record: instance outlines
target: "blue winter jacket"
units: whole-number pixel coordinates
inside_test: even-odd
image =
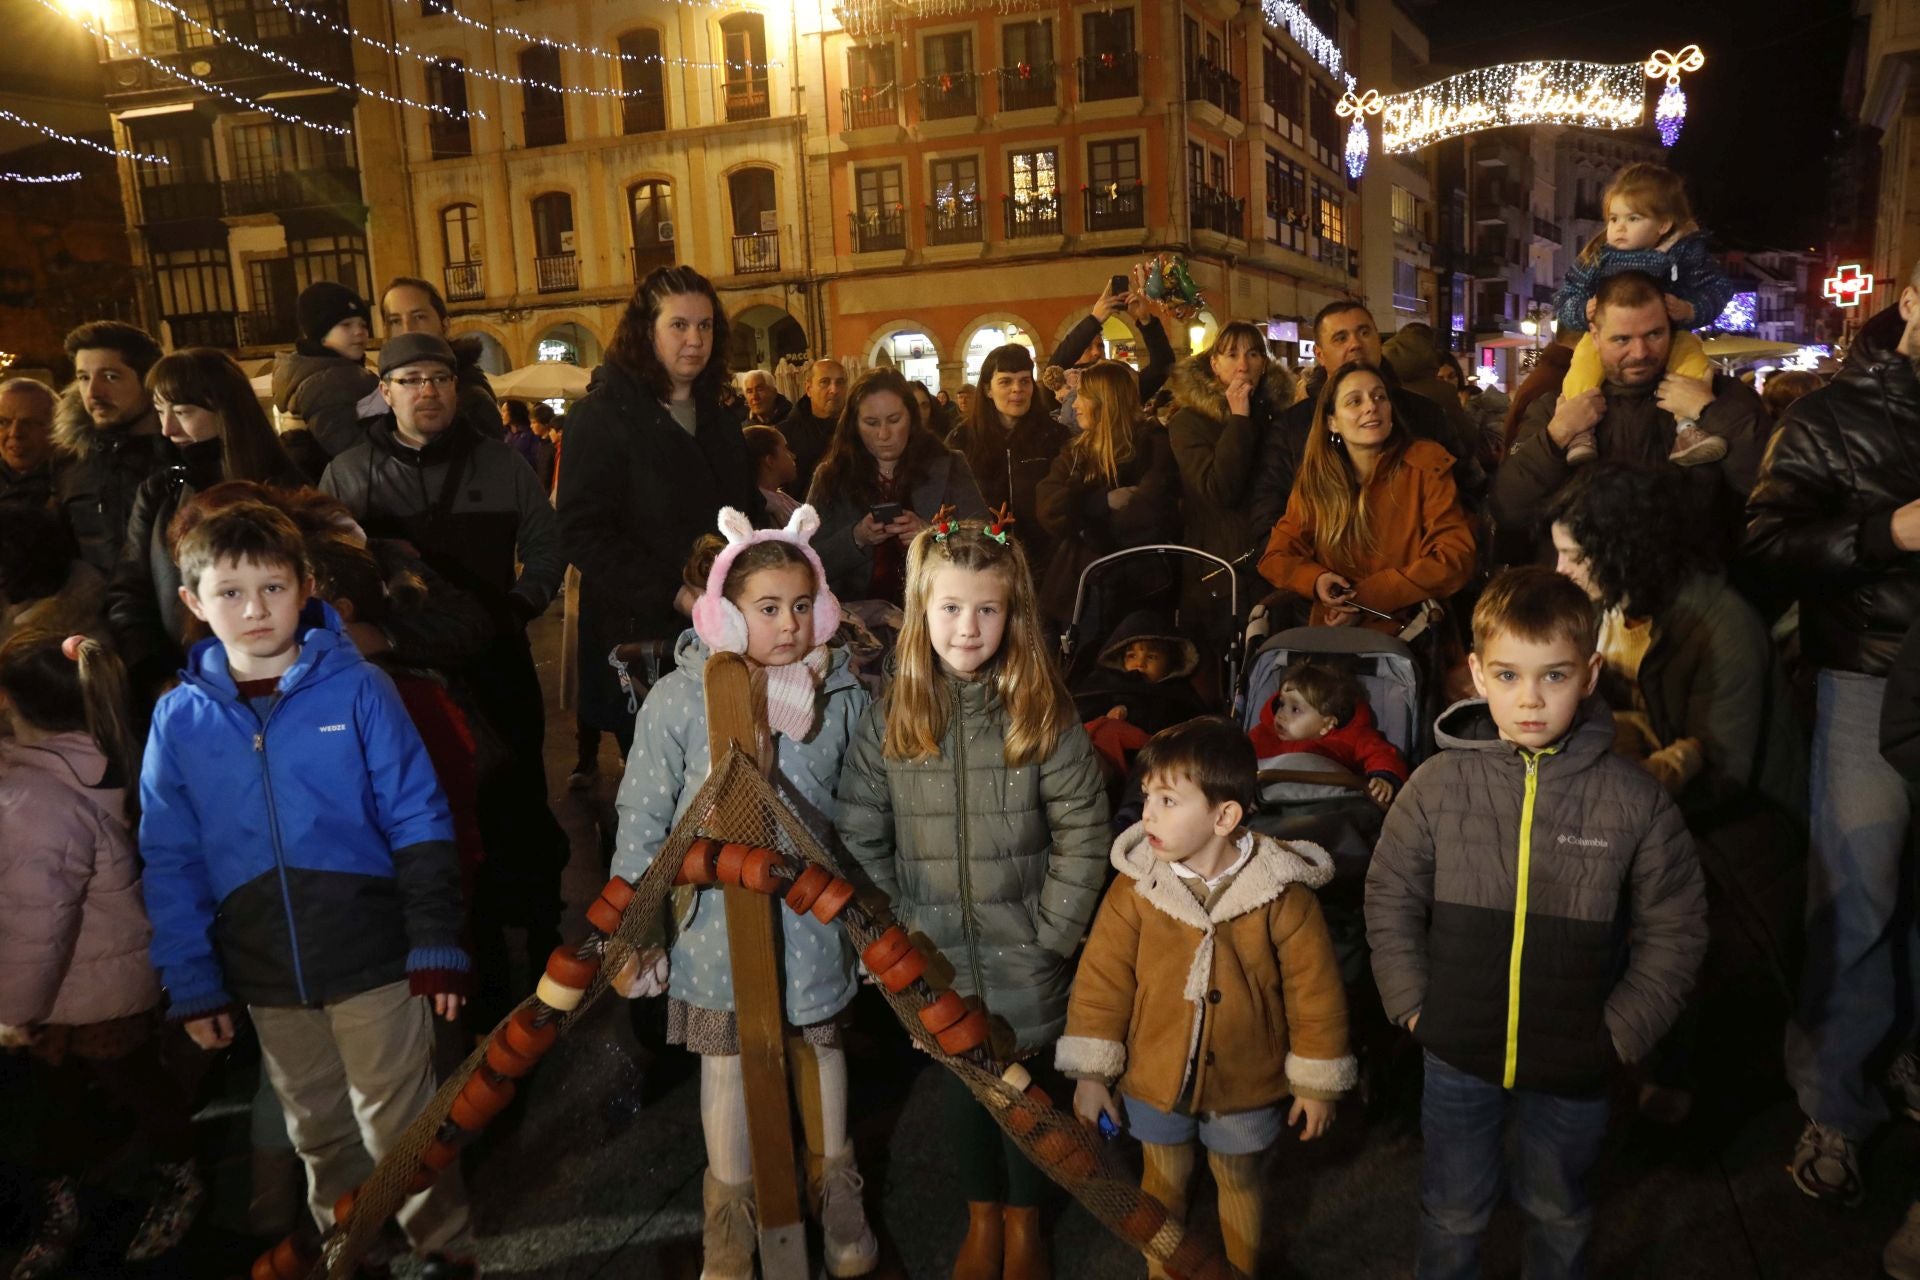
[[[1628,271],[1644,273],[1659,283],[1664,292],[1692,305],[1695,316],[1678,328],[1695,329],[1710,327],[1724,311],[1735,289],[1711,253],[1704,231],[1681,237],[1670,249],[1620,250],[1603,246],[1592,263],[1576,256],[1554,301],[1560,328],[1583,332],[1590,328],[1585,307],[1605,278]]]
[[[237,1000],[263,1006],[319,1006],[427,971],[464,972],[470,963],[459,945],[463,913],[449,809],[423,744],[388,676],[360,656],[331,607],[311,600],[301,618],[301,651],[264,721],[235,685],[218,639],[195,645],[181,684],[159,700],[142,768],[140,837],[146,906],[153,925],[152,958],[170,995],[171,1018],[201,1017]]]

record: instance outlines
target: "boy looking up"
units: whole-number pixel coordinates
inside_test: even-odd
[[[1282,1099],[1294,1098],[1283,1123],[1303,1123],[1301,1140],[1319,1138],[1332,1123],[1336,1100],[1357,1080],[1337,959],[1313,890],[1333,876],[1330,856],[1317,846],[1257,835],[1243,827],[1257,788],[1254,749],[1236,724],[1207,716],[1163,731],[1147,742],[1136,761],[1146,795],[1145,817],[1116,840],[1111,860],[1120,873],[1101,905],[1078,969],[1055,1062],[1077,1081],[1074,1110],[1090,1125],[1103,1116],[1127,1127],[1145,1146],[1144,1188],[1182,1219],[1197,1141],[1206,1148],[1220,1196],[1219,1215],[1228,1258],[1240,1275],[1257,1276],[1260,1235],[1259,1159],[1283,1129]],[[1166,1274],[1150,1259],[1150,1276]]]
[[[1593,608],[1578,585],[1542,567],[1508,570],[1493,581],[1474,610],[1471,673],[1481,698],[1450,707],[1435,727],[1441,752],[1415,772],[1389,812],[1367,876],[1366,919],[1374,973],[1388,1017],[1410,1029],[1424,1049],[1422,1221],[1417,1276],[1423,1279],[1479,1276],[1479,1241],[1501,1193],[1504,1126],[1511,1117],[1519,1140],[1506,1180],[1526,1218],[1526,1271],[1531,1280],[1584,1276],[1591,1214],[1587,1183],[1607,1122],[1606,1079],[1615,1065],[1643,1058],[1675,1022],[1707,944],[1703,880],[1681,815],[1653,776],[1612,751],[1612,714],[1594,692],[1600,667]]]
[[[177,547],[184,604],[214,632],[192,650],[182,681],[156,707],[141,778],[144,894],[154,928],[152,955],[170,997],[169,1014],[206,1050],[232,1041],[235,1006],[245,1004],[258,1032],[265,1067],[308,1175],[310,1206],[322,1230],[332,1224],[334,1204],[391,1148],[434,1093],[432,1016],[456,1016],[470,963],[459,945],[462,912],[451,821],[428,756],[389,679],[359,656],[333,610],[314,600],[300,533],[284,512],[243,501],[206,518]],[[430,1254],[428,1276],[472,1275],[471,1266],[443,1252],[469,1253],[466,1203],[455,1168],[408,1202],[396,1216],[413,1246]]]

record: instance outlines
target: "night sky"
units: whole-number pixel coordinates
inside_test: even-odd
[[[1748,247],[1808,248],[1822,241],[1826,221],[1826,160],[1844,123],[1840,93],[1852,22],[1848,0],[1682,0],[1570,3],[1560,0],[1431,0],[1414,8],[1430,34],[1433,59],[1463,69],[1538,58],[1579,58],[1606,63],[1643,59],[1654,50],[1698,43],[1707,57],[1704,68],[1682,80],[1690,102],[1685,128],[1669,162],[1686,177],[1697,215],[1724,243]]]

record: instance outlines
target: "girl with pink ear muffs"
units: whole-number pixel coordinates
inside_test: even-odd
[[[871,699],[849,670],[846,650],[826,645],[839,626],[840,609],[809,540],[819,524],[812,506],[800,506],[783,530],[755,530],[741,512],[723,508],[717,523],[727,542],[707,575],[707,588],[693,606],[693,627],[677,643],[675,669],[653,686],[641,708],[634,742],[617,799],[619,822],[612,872],[631,880],[645,871],[711,772],[704,694],[704,665],[715,651],[744,654],[765,694],[775,787],[806,802],[794,807],[803,820],[820,821],[824,841],[836,811],[835,793],[844,753]],[[717,889],[689,893],[668,953],[615,978],[623,994],[668,994],[668,1039],[701,1055],[701,1110],[707,1153],[703,1278],[751,1280],[755,1242],[750,1155],[724,905]],[[829,1275],[864,1276],[877,1263],[878,1247],[862,1209],[860,1179],[846,1135],[848,1073],[835,1020],[858,989],[853,953],[839,929],[782,911],[784,1001],[811,1180],[820,1212]]]

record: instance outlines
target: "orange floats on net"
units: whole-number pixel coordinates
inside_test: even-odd
[[[297,1244],[291,1235],[280,1241],[274,1248],[257,1258],[250,1269],[251,1280],[303,1280],[318,1260],[317,1252],[308,1252]]]
[[[477,1133],[512,1101],[516,1091],[513,1081],[495,1077],[485,1070],[475,1070],[452,1103],[448,1118],[465,1133]]]
[[[943,992],[917,1013],[925,1030],[930,1034],[936,1035],[960,1022],[968,1014],[968,1008],[963,998],[952,989]]]
[[[815,918],[824,924],[831,924],[855,897],[855,887],[851,882],[836,876],[820,893],[810,908]]]
[[[913,947],[894,964],[878,976],[880,981],[889,992],[898,994],[924,975],[929,965],[926,955]]]
[[[340,1228],[347,1228],[350,1224],[353,1210],[357,1197],[358,1189],[356,1188],[341,1195],[336,1201],[333,1207],[334,1221]]]
[[[1169,1215],[1164,1205],[1155,1197],[1142,1193],[1136,1205],[1124,1215],[1118,1225],[1119,1234],[1131,1243],[1144,1248],[1165,1226]]]
[[[484,1060],[487,1066],[500,1076],[510,1079],[519,1079],[530,1073],[539,1062],[538,1055],[529,1054],[517,1048],[502,1034],[497,1034],[488,1042]]]
[[[563,945],[550,953],[545,972],[536,987],[535,997],[541,1002],[561,1012],[568,1012],[579,1005],[598,968],[597,958],[580,956]]]
[[[609,935],[616,933],[627,908],[635,894],[634,886],[628,881],[618,876],[610,879],[596,900],[587,908],[586,915],[590,925],[602,933]]]
[[[1071,1128],[1055,1128],[1042,1134],[1034,1143],[1035,1152],[1049,1165],[1075,1179],[1090,1177],[1098,1171],[1098,1162],[1085,1137]]]
[[[802,869],[785,895],[785,902],[788,908],[796,914],[805,914],[824,890],[832,884],[834,876],[823,867],[810,863]]]
[[[877,977],[888,970],[905,955],[914,949],[910,936],[904,928],[895,923],[862,950],[862,961],[870,972]]]
[[[741,888],[757,893],[771,895],[780,892],[784,886],[784,882],[778,873],[785,868],[786,863],[784,857],[773,849],[760,847],[751,848],[740,864],[738,884]]]
[[[950,1056],[957,1056],[972,1051],[986,1042],[990,1033],[990,1025],[986,1014],[978,1010],[970,1010],[959,1022],[943,1031],[936,1033],[936,1039],[942,1051]]]
[[[718,878],[716,864],[721,848],[720,843],[711,839],[701,838],[693,841],[688,847],[674,883],[704,886],[716,883]]]
[[[559,1033],[559,1021],[550,1019],[544,1022],[535,1022],[539,1012],[536,1006],[522,1005],[508,1019],[495,1039],[504,1040],[517,1054],[536,1059],[542,1057],[556,1041]]]

